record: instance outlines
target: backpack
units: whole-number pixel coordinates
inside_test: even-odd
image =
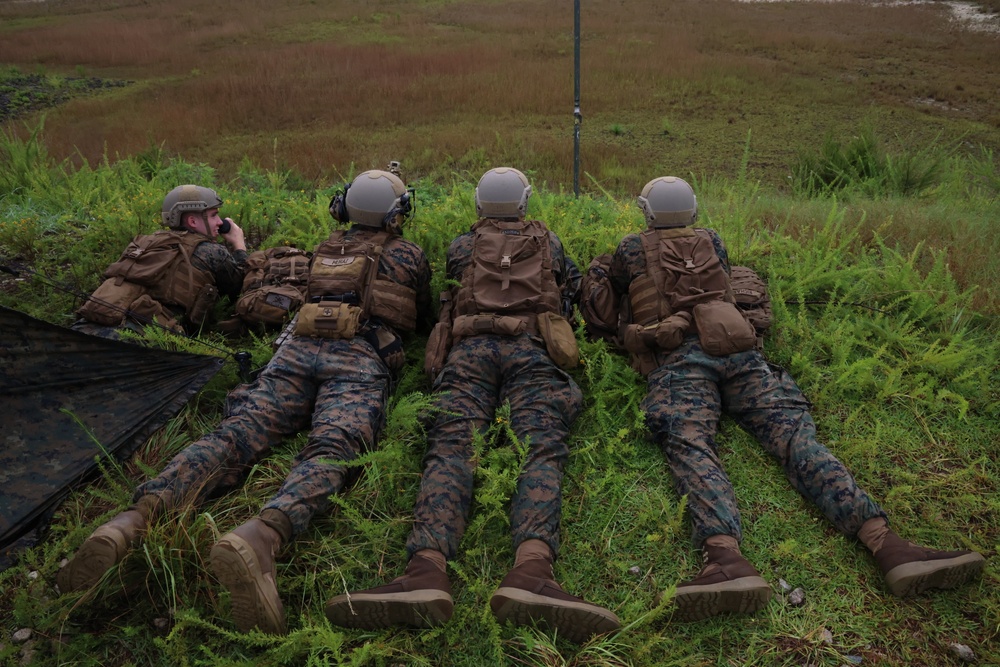
[[[592,260],[581,282],[580,309],[585,321],[587,335],[590,340],[603,339],[610,343],[617,343],[619,330],[620,300],[616,295],[610,280],[610,273],[612,254],[600,254]]]
[[[247,261],[247,272],[244,278],[241,295],[235,306],[236,313],[245,322],[252,325],[275,326],[284,324],[304,302],[311,254],[293,247],[281,246],[251,253]]]
[[[770,299],[765,281],[753,270],[748,267],[740,266],[732,266],[730,277],[733,293],[738,307],[753,326],[757,335],[757,346],[758,350],[763,350],[763,336],[771,326],[773,321],[773,316]]]
[[[180,330],[180,326],[174,319],[167,306],[179,306],[184,309],[188,322],[196,326],[200,326],[217,296],[212,275],[195,267],[190,260],[195,248],[207,239],[198,235],[166,231],[160,231],[153,234],[136,236],[128,245],[118,260],[104,271],[105,280],[77,312],[81,318],[106,326],[121,326],[126,316],[133,316],[143,325],[155,319],[162,325],[174,330]]]
[[[494,313],[519,316],[550,312],[559,313],[561,306],[561,292],[556,282],[547,227],[539,221],[506,221],[485,218],[472,227],[475,237],[471,262],[462,277],[455,301],[455,316]]]

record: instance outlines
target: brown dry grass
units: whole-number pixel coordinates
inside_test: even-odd
[[[78,99],[48,114],[45,137],[54,156],[88,158],[136,153],[154,144],[231,173],[244,156],[263,166],[294,167],[310,178],[331,178],[351,169],[402,159],[410,175],[442,178],[454,171],[475,172],[504,161],[518,164],[553,186],[570,184],[572,169],[572,16],[569,5],[536,0],[513,2],[393,2],[300,4],[287,2],[147,3],[95,1],[0,4],[0,62],[56,73],[124,77],[138,84],[98,99]],[[998,36],[963,31],[945,22],[942,7],[887,8],[849,3],[744,4],[720,0],[674,2],[596,0],[584,4],[582,168],[605,188],[629,195],[654,172],[735,174],[749,131],[753,173],[772,183],[781,183],[797,147],[814,145],[824,133],[849,134],[864,120],[918,144],[938,134],[1000,149]]]

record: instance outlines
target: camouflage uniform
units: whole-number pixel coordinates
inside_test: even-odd
[[[834,526],[846,535],[854,536],[867,519],[886,516],[882,510],[856,483],[850,472],[826,447],[819,443],[807,400],[786,371],[767,362],[761,353],[754,349],[717,358],[703,351],[696,335],[688,335],[679,348],[657,354],[657,368],[647,376],[648,392],[642,404],[649,430],[667,456],[679,495],[687,495],[696,548],[711,535],[728,535],[740,540],[742,535],[734,491],[720,461],[714,440],[723,411],[750,432],[781,465],[792,486],[817,506]],[[612,258],[611,282],[617,294],[626,294],[633,279],[646,272],[645,255],[639,235],[632,234],[623,239]],[[708,230],[722,266],[729,273],[728,255],[718,233]]]
[[[567,438],[571,426],[582,406],[582,393],[571,377],[553,363],[540,337],[526,333],[513,337],[485,333],[464,338],[451,349],[446,364],[434,382],[439,411],[431,429],[419,494],[416,501],[414,526],[406,546],[410,555],[424,549],[439,551],[449,559],[454,558],[463,535],[472,498],[475,463],[473,456],[473,434],[487,430],[501,401],[510,401],[511,430],[529,449],[520,474],[510,510],[514,547],[529,539],[541,539],[557,554],[561,503],[560,483],[568,452]],[[549,231],[554,271],[565,301],[575,302],[581,274],[573,262],[565,256],[560,239]],[[458,281],[472,258],[474,234],[470,232],[455,238],[447,253],[447,277]]]
[[[220,296],[227,296],[231,302],[235,302],[241,291],[248,255],[247,250],[230,250],[224,245],[205,237],[205,241],[197,245],[191,256],[191,264],[196,268],[207,272],[212,275]],[[80,318],[70,328],[88,334],[117,340],[121,329],[130,329],[141,334],[141,326],[128,318],[120,327],[106,326]],[[198,232],[173,230],[177,233],[193,234]],[[175,315],[179,317],[184,311],[174,308]]]
[[[384,422],[390,383],[389,369],[362,333],[348,341],[292,335],[279,349],[255,382],[232,391],[227,402],[227,415],[218,428],[181,451],[158,476],[137,488],[135,500],[147,494],[159,497],[164,506],[171,507],[200,500],[225,490],[276,444],[311,425],[308,443],[295,459],[293,467],[278,493],[266,504],[264,510],[278,510],[290,520],[294,535],[303,531],[314,514],[327,510],[330,496],[342,490],[348,471],[342,462],[350,461],[375,445]],[[431,270],[423,252],[417,245],[395,236],[385,246],[379,265],[379,274],[417,291],[418,322],[427,323],[430,313],[429,283]],[[371,229],[353,227],[344,238],[362,240],[375,234]]]

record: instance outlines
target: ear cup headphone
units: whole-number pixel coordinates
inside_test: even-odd
[[[404,221],[409,220],[414,213],[415,203],[414,188],[409,188],[397,199],[397,205],[386,214],[386,222],[397,215],[401,215]]]
[[[344,223],[349,222],[349,214],[346,205],[346,199],[347,193],[351,186],[351,183],[346,183],[342,190],[337,191],[331,201],[329,207],[329,212],[332,217],[339,222]]]

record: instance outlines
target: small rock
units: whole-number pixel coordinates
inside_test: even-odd
[[[862,663],[864,659],[860,656],[852,655],[845,655],[844,658],[849,664],[857,665]]]
[[[35,641],[31,641],[24,644],[21,649],[21,665],[27,666],[35,664],[35,657],[37,652],[35,648]]]
[[[951,643],[949,646],[950,650],[961,660],[964,662],[972,663],[976,662],[976,656],[972,649],[967,645],[955,643]]]
[[[779,586],[783,593],[787,593],[793,589],[784,579],[779,578]]]
[[[805,591],[801,588],[795,588],[788,596],[788,603],[794,607],[801,607],[805,602]]]
[[[28,628],[23,628],[18,630],[12,634],[12,641],[16,644],[22,644],[30,640],[33,634],[32,630]]]
[[[833,637],[832,632],[828,629],[824,627],[820,633],[820,639],[823,643],[828,645],[832,645],[833,641]]]
[[[40,576],[38,571],[32,571],[28,573],[28,578],[31,580],[37,580]]]
[[[165,630],[169,625],[169,621],[167,618],[159,617],[152,620],[152,622],[154,627],[159,630]]]
[[[628,573],[633,576],[638,577],[642,575],[642,570],[637,566],[633,566],[629,568]]]

